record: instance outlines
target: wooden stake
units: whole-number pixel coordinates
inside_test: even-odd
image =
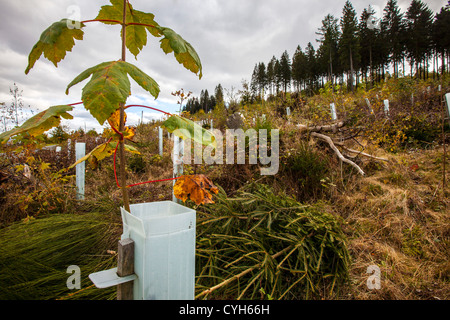
[[[117,275],[120,277],[128,276],[134,274],[134,241],[130,238],[119,241],[118,248],[118,258]],[[118,285],[117,292],[117,300],[133,300],[133,286],[134,282],[131,281],[126,283]]]

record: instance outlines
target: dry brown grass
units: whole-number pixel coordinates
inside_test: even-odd
[[[388,156],[390,161],[382,169],[375,172],[370,176],[348,184],[346,192],[336,194],[334,201],[335,212],[345,218],[344,228],[349,239],[349,248],[353,258],[350,271],[352,282],[343,298],[351,299],[450,299],[450,253],[449,249],[450,233],[448,187],[445,193],[442,189],[442,168],[438,160],[442,155],[442,147],[434,150],[423,150]],[[381,290],[369,290],[366,283],[369,276],[366,272],[369,265],[377,265],[381,271]]]

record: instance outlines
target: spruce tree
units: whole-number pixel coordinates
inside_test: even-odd
[[[369,9],[364,9],[362,13],[360,18],[359,31],[360,50],[361,62],[360,66],[366,82],[367,82],[367,73],[369,70],[371,80],[373,80],[373,55],[374,45],[376,37],[377,29],[374,27],[369,28],[368,23],[369,19],[372,19],[375,12],[370,6]]]
[[[216,86],[214,95],[215,97],[216,103],[219,104],[224,102],[224,97],[223,88],[221,84],[220,83]]]
[[[312,92],[315,89],[316,81],[318,77],[317,66],[316,57],[316,53],[314,48],[310,41],[305,49],[306,59],[307,60],[306,77],[308,82],[309,88]]]
[[[276,59],[274,56],[269,62],[267,65],[267,86],[269,89],[271,94],[273,95],[273,89],[275,76],[275,72],[274,67],[275,69],[275,63]]]
[[[384,34],[384,37],[386,41],[385,43],[387,47],[387,52],[389,52],[389,62],[393,63],[394,75],[396,77],[398,77],[398,64],[403,60],[405,52],[405,43],[406,39],[405,36],[406,30],[405,25],[402,14],[396,0],[389,0],[384,10],[384,15],[381,24],[381,28]]]
[[[300,91],[302,86],[303,85],[306,78],[307,59],[306,56],[302,50],[300,46],[298,46],[295,52],[292,60],[291,75],[293,81],[295,85],[297,91]]]
[[[445,57],[449,55],[450,51],[450,0],[449,1],[447,7],[442,7],[440,11],[436,16],[434,21],[432,34],[433,42],[434,47],[436,51],[441,57],[441,71],[444,75],[446,67]]]
[[[282,72],[280,62],[278,59],[275,59],[274,70],[274,82],[277,94],[279,92],[282,81]]]
[[[264,63],[262,62],[258,64],[257,74],[258,92],[261,97],[262,98],[263,98],[265,87],[266,89],[267,83],[266,68]]]
[[[287,92],[287,89],[290,88],[291,78],[291,65],[289,55],[287,51],[284,51],[281,57],[280,62],[280,67],[281,81],[283,85],[284,89],[284,92]]]
[[[343,15],[341,19],[341,37],[339,43],[339,51],[340,61],[344,70],[347,70],[348,74],[348,80],[350,88],[353,92],[354,88],[353,86],[354,82],[354,71],[356,66],[358,66],[360,59],[359,48],[360,50],[358,35],[357,37],[358,27],[358,22],[357,18],[356,13],[350,1],[347,0],[344,6],[343,11]]]
[[[318,50],[318,60],[320,61],[321,69],[323,69],[323,73],[327,74],[329,80],[332,84],[333,90],[334,92],[334,75],[338,70],[338,62],[339,58],[338,53],[338,43],[340,35],[340,32],[337,18],[330,14],[328,14],[322,21],[322,25],[316,33],[320,38],[316,40],[321,44]]]
[[[432,49],[432,30],[434,14],[421,0],[413,0],[406,14],[406,19],[407,39],[406,45],[407,49],[407,53],[411,66],[415,65],[419,78],[423,73],[423,77],[426,78],[425,68],[427,68],[427,61]],[[424,66],[421,68],[418,66]]]

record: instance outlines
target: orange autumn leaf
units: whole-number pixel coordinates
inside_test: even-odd
[[[108,122],[110,125],[112,127],[118,130],[120,126],[120,109],[117,110],[117,111],[112,114],[110,118],[108,118]],[[132,139],[135,135],[135,128],[125,127],[125,131],[123,132],[124,138],[129,139],[127,140],[132,140]],[[126,112],[124,121],[126,124],[127,117]]]
[[[211,193],[218,194],[218,189],[206,176],[202,175],[189,175],[187,176],[183,176],[178,179],[174,187],[174,193],[175,197],[185,202],[188,198],[195,202],[197,205],[214,203]]]

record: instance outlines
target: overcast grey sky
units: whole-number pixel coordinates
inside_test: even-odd
[[[162,26],[171,28],[192,44],[201,58],[204,76],[201,80],[177,62],[172,54],[166,56],[159,47],[159,38],[149,37],[147,47],[139,54],[137,62],[131,53],[127,53],[127,61],[136,65],[156,80],[162,89],[157,101],[135,84],[127,104],[144,104],[161,108],[169,112],[177,111],[176,99],[170,93],[183,88],[197,96],[202,89],[207,89],[211,95],[219,82],[226,89],[233,87],[240,90],[242,78],[249,81],[255,64],[259,62],[268,62],[274,54],[278,58],[286,49],[291,58],[298,44],[304,49],[309,41],[317,48],[315,33],[320,26],[323,18],[329,13],[340,19],[345,0],[130,0],[133,7],[138,10],[155,14],[155,21]],[[42,32],[54,22],[64,18],[72,18],[79,12],[81,20],[95,19],[101,6],[109,4],[109,0],[1,0],[0,21],[0,102],[11,103],[9,91],[14,82],[23,90],[23,102],[40,111],[54,105],[74,103],[81,101],[81,90],[86,81],[72,88],[69,95],[65,95],[66,86],[80,73],[86,69],[102,62],[120,59],[120,28],[116,26],[107,26],[100,23],[90,23],[84,29],[84,41],[77,41],[74,48],[56,68],[42,56],[27,76],[24,72],[28,63],[28,55]],[[98,124],[82,106],[77,106],[74,112],[75,119],[69,123],[72,128],[82,127],[99,129]],[[352,3],[359,17],[364,9],[371,5],[380,13],[384,8],[388,0],[353,0]],[[447,0],[425,0],[426,5],[436,13],[446,4]],[[403,13],[407,10],[411,0],[398,0]],[[129,122],[136,122],[140,115],[140,111],[129,115]],[[144,111],[146,121],[160,114]]]

